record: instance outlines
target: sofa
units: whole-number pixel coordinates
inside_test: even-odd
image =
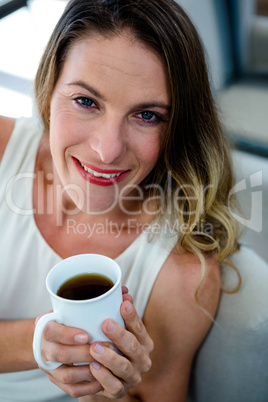
[[[268,402],[268,252],[267,248],[268,230],[268,96],[268,17],[256,15],[256,1],[250,0],[177,0],[188,13],[196,26],[203,41],[206,51],[212,86],[219,111],[223,127],[231,142],[233,161],[236,177],[236,185],[233,191],[237,193],[244,214],[232,211],[239,224],[241,232],[241,250],[232,256],[232,261],[239,270],[242,280],[241,289],[233,295],[222,291],[217,313],[211,328],[196,355],[192,371],[189,389],[188,402]],[[227,266],[221,266],[222,288],[231,290],[236,287],[238,278],[234,270]]]

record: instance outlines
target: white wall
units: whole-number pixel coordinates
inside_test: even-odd
[[[216,90],[217,89],[221,88],[224,83],[224,57],[221,42],[219,26],[217,19],[215,6],[213,0],[176,0],[182,6],[188,14],[198,31],[203,41],[208,57],[208,64],[212,79],[212,84]]]

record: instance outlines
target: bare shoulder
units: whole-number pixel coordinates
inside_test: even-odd
[[[198,306],[197,311],[200,312],[200,307],[213,317],[217,308],[220,289],[220,275],[219,264],[217,263],[216,256],[212,254],[204,256],[205,262],[205,267],[202,267],[201,261],[197,256],[185,251],[178,247],[178,249],[174,249],[168,258],[161,271],[159,277],[159,284],[155,284],[159,286],[161,282],[161,287],[167,291],[177,293],[177,297],[178,303],[184,302],[193,307],[194,311]],[[168,279],[173,277],[173,282]],[[180,295],[176,290],[180,289]],[[197,298],[195,296],[198,289]]]
[[[12,132],[14,128],[15,122],[16,120],[13,118],[6,117],[2,116],[0,116],[0,160],[1,160],[4,153],[5,149],[10,137]]]
[[[214,256],[206,257],[206,268],[204,280],[198,294],[198,303],[196,299],[195,294],[202,276],[202,266],[198,257],[182,251],[172,252],[163,266],[153,287],[144,317],[144,322],[147,329],[154,342],[155,346],[152,356],[153,367],[145,377],[141,386],[146,394],[146,386],[153,386],[155,400],[165,400],[166,402],[185,401],[187,393],[188,385],[192,363],[195,354],[213,322],[213,318],[217,309],[220,291],[220,278],[219,267]]]
[[[148,309],[153,313],[155,309],[165,311],[165,317],[171,318],[177,322],[184,323],[185,331],[188,331],[193,340],[197,342],[201,341],[212,323],[218,305],[220,290],[220,270],[215,256],[211,255],[205,258],[205,271],[203,272],[202,264],[197,256],[181,250],[177,251],[173,250],[162,268],[154,285],[148,305]],[[198,324],[197,329],[191,333],[192,329],[192,325]],[[201,284],[202,275],[204,276]]]

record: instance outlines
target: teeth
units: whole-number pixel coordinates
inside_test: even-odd
[[[84,170],[88,172],[96,177],[100,177],[108,179],[112,178],[117,177],[121,174],[120,173],[116,174],[106,174],[97,172],[89,168],[80,162],[79,161],[80,165],[84,168]]]

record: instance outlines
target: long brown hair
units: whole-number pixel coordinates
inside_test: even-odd
[[[157,165],[142,184],[145,190],[151,182],[162,187],[165,195],[171,190],[176,196],[176,202],[168,213],[171,222],[177,221],[187,229],[180,233],[180,243],[186,249],[198,255],[202,262],[204,253],[215,252],[219,262],[227,262],[230,255],[238,249],[237,234],[237,226],[229,210],[229,194],[234,182],[229,149],[218,119],[210,87],[205,56],[201,40],[195,28],[184,10],[174,0],[70,0],[53,33],[42,58],[36,77],[35,86],[37,106],[46,128],[49,128],[49,115],[50,99],[62,66],[72,45],[77,41],[89,35],[99,34],[108,37],[119,34],[123,29],[130,29],[133,35],[147,47],[155,52],[162,59],[169,81],[171,96],[171,110],[169,127],[166,134],[164,148]],[[162,214],[167,215],[169,197],[165,197],[166,203]],[[156,191],[151,186],[148,195],[154,197]]]

